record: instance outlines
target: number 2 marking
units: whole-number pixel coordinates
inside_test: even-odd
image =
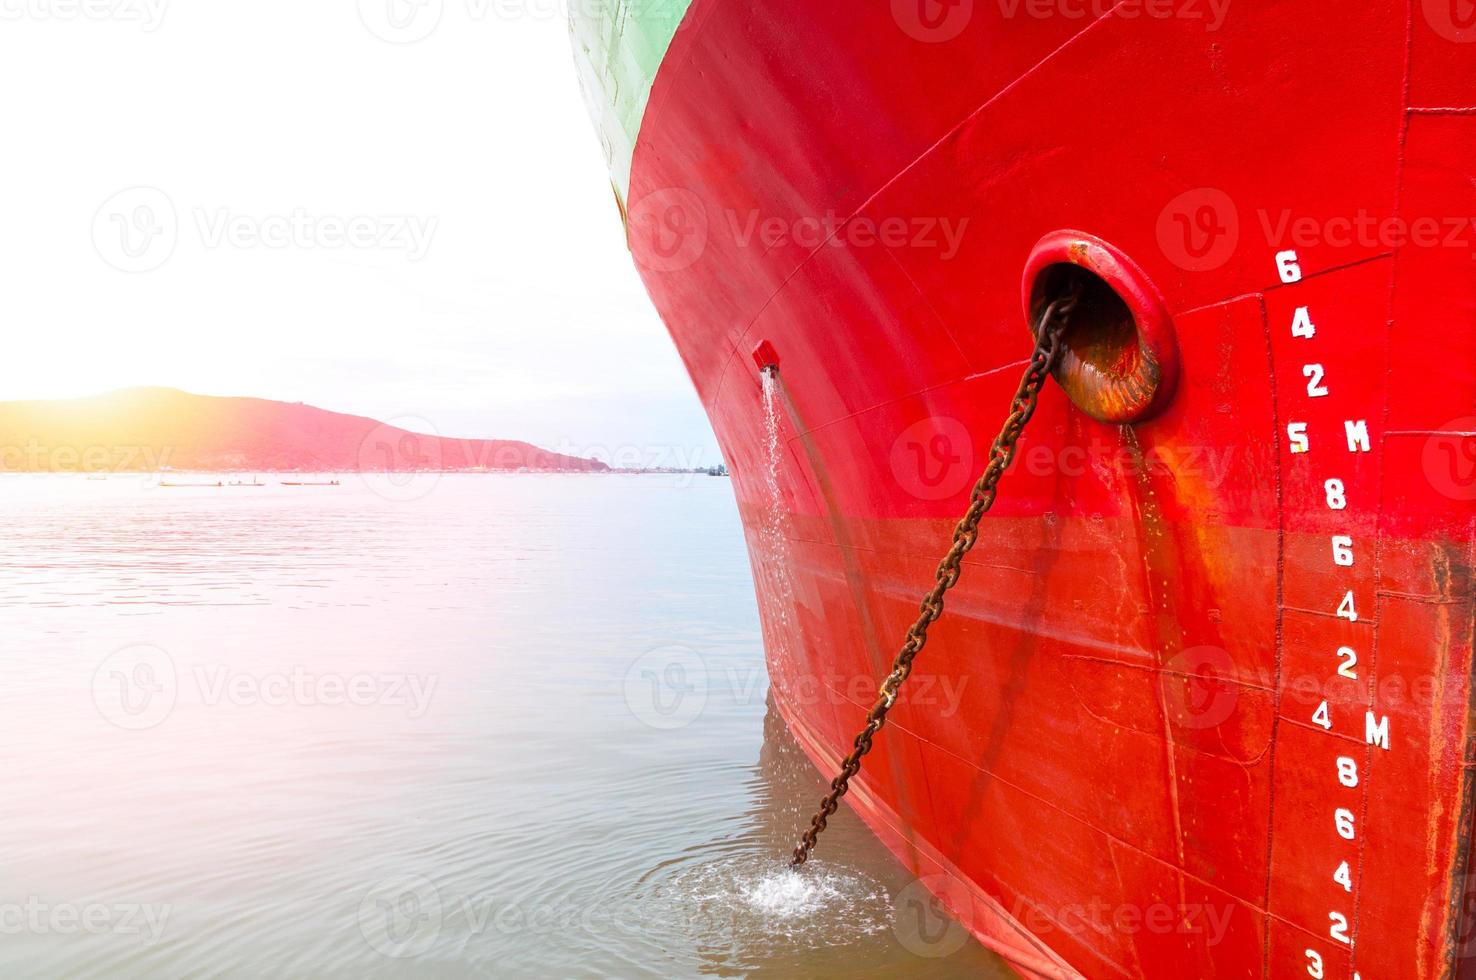
[[[1348,935],[1348,922],[1345,916],[1337,912],[1330,912],[1329,917],[1331,922],[1330,937],[1346,945],[1351,945],[1351,941]]]
[[[1357,654],[1351,647],[1343,646],[1338,649],[1337,656],[1344,661],[1338,668],[1338,674],[1343,677],[1357,680],[1356,666],[1358,662]]]
[[[1302,371],[1304,377],[1308,378],[1307,390],[1309,398],[1323,397],[1329,394],[1328,388],[1322,384],[1325,376],[1325,371],[1322,365],[1314,363],[1303,366]]]

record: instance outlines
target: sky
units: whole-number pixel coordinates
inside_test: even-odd
[[[0,120],[7,142],[3,188],[4,356],[0,356],[0,400],[83,396],[141,384],[297,401],[453,436],[525,439],[556,450],[649,465],[711,465],[721,458],[693,388],[633,268],[596,136],[576,81],[564,15],[556,0],[256,0],[249,4],[155,0],[3,0],[0,4]]]

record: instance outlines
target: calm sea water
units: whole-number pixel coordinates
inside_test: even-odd
[[[6,638],[0,649],[0,975],[11,976],[771,976],[1007,976],[996,960],[941,917],[847,809],[831,825],[819,861],[799,878],[782,870],[783,858],[824,787],[770,710],[747,559],[728,481],[709,477],[484,476],[344,481],[339,487],[196,487],[162,488],[141,477],[1,477],[0,595]]]

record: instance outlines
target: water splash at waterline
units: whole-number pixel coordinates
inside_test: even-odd
[[[679,923],[683,933],[712,942],[736,936],[778,938],[794,949],[812,949],[851,943],[862,937],[890,930],[894,913],[890,893],[875,878],[857,870],[836,866],[819,866],[797,873],[772,854],[749,852],[703,860],[679,868],[652,888],[650,910],[670,923]]]

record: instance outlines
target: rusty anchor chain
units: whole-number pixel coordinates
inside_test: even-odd
[[[1078,301],[1074,293],[1050,303],[1040,315],[1036,328],[1036,347],[1013,398],[1008,418],[991,446],[988,462],[972,490],[970,505],[953,532],[952,545],[937,568],[934,585],[922,600],[919,616],[907,632],[906,638],[867,716],[867,724],[856,737],[850,752],[795,850],[789,867],[797,868],[805,863],[849,787],[850,780],[859,773],[863,761],[912,669],[914,659],[925,647],[929,626],[943,615],[945,594],[959,582],[962,560],[977,543],[979,523],[995,502],[998,481],[1013,460],[1024,427],[1036,410],[1039,394],[1058,358],[1069,316]]]

